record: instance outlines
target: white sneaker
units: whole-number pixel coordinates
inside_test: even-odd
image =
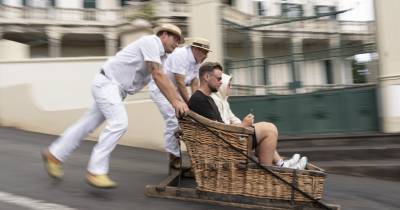
[[[293,167],[294,169],[303,170],[304,170],[306,166],[308,161],[307,156],[306,158],[305,156],[301,158],[298,162],[295,167]]]
[[[294,168],[292,167],[297,166],[297,164],[300,158],[300,155],[296,153],[296,154],[293,155],[291,159],[284,160],[284,165],[283,163],[282,167],[290,168]]]

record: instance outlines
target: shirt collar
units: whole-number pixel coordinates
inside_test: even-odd
[[[192,63],[196,64],[196,61],[192,51],[191,46],[187,46],[187,48],[189,56],[189,61]]]
[[[162,57],[166,55],[166,53],[163,45],[160,38],[158,36],[154,35],[156,37],[157,43],[159,47],[160,57]]]

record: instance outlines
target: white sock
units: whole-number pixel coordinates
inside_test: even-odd
[[[281,159],[277,161],[276,164],[278,166],[282,167],[284,163],[283,159]]]

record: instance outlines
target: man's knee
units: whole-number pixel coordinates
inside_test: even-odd
[[[275,124],[268,122],[266,122],[266,126],[268,131],[273,133],[277,135],[278,133],[278,129],[275,125]]]
[[[123,133],[127,131],[128,127],[128,121],[126,120],[122,120],[120,121],[111,123],[110,125],[110,129],[116,132],[121,132]]]
[[[276,135],[277,136],[278,134],[278,130],[276,126],[272,123],[268,122],[261,122],[256,124],[256,128],[258,127],[262,132],[267,134],[268,136],[272,135]]]

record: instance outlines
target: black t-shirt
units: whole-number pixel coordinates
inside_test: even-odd
[[[213,99],[209,96],[205,95],[202,91],[198,90],[190,97],[190,99],[188,105],[189,105],[189,109],[211,120],[217,121],[223,123],[223,122],[217,107]]]

